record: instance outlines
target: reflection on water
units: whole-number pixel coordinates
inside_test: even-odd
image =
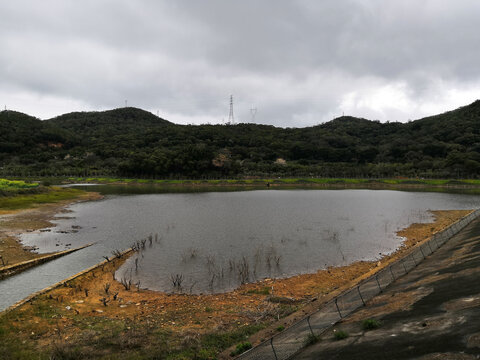
[[[261,190],[257,191],[178,193],[128,195],[108,195],[104,200],[72,205],[68,216],[56,221],[58,225],[50,231],[25,234],[22,240],[28,245],[34,245],[44,252],[79,246],[87,243],[96,242],[94,246],[11,278],[10,286],[0,282],[0,305],[5,293],[14,292],[10,298],[24,294],[18,287],[27,288],[25,295],[66,277],[96,263],[116,249],[125,249],[136,243],[141,250],[127,261],[116,273],[116,279],[128,279],[144,288],[166,291],[179,291],[198,293],[227,291],[243,283],[267,277],[282,277],[309,272],[332,265],[343,265],[358,260],[371,260],[395,250],[402,241],[394,233],[414,222],[426,222],[432,219],[427,209],[470,209],[479,207],[480,197],[462,194],[388,191],[384,190]],[[105,185],[102,192],[109,191]]]

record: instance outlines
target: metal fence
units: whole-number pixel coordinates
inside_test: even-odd
[[[257,346],[238,356],[237,359],[282,360],[289,359],[307,345],[309,338],[320,335],[335,324],[363,305],[369,300],[380,293],[390,284],[413,269],[427,257],[435,251],[472,221],[480,215],[480,208],[441,231],[435,234],[427,241],[409,251],[406,255],[360,283],[355,287],[344,292],[330,301],[322,305],[320,309],[294,324],[282,332],[263,342]]]

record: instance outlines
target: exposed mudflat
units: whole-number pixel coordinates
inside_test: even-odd
[[[23,246],[18,240],[18,235],[22,233],[37,231],[37,230],[53,226],[51,220],[60,213],[64,212],[68,212],[65,207],[76,202],[94,200],[103,197],[97,193],[85,193],[76,199],[40,205],[34,208],[22,210],[0,210],[0,256],[2,256],[4,263],[0,262],[0,268],[4,265],[11,265],[44,256],[47,254],[39,254]]]

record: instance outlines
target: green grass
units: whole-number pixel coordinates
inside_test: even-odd
[[[405,185],[444,186],[480,186],[480,179],[461,179],[457,180],[449,179],[422,179],[412,178],[384,179],[339,178],[274,178],[252,179],[228,179],[200,180],[184,179],[180,180],[164,179],[165,180],[116,178],[104,177],[74,177],[66,179],[71,182],[93,182],[106,184],[121,183],[154,184],[163,185],[238,185],[265,186],[266,184],[279,185],[322,185],[326,186],[331,185],[333,186],[338,185],[373,185],[378,184],[398,186]]]
[[[365,330],[371,330],[379,328],[381,326],[381,322],[379,320],[373,319],[367,319],[362,321],[362,328]]]
[[[15,180],[0,179],[0,190],[8,190],[29,189],[38,187],[40,185],[37,183],[27,183],[23,181]]]
[[[26,194],[38,192],[42,191],[38,183],[29,183],[19,180],[14,180],[0,179],[0,198],[5,197],[14,196],[20,194]]]
[[[35,359],[46,360],[50,358],[47,354],[42,354],[37,352],[30,342],[23,342],[17,335],[18,330],[12,325],[12,320],[9,316],[5,315],[0,317],[0,352],[2,360],[22,360]]]
[[[347,332],[340,330],[336,331],[334,331],[334,338],[337,340],[341,340],[345,339],[349,337],[349,334]]]
[[[252,294],[265,295],[269,295],[271,290],[271,288],[267,286],[257,289],[251,289],[247,291],[247,294]]]
[[[14,196],[0,197],[0,210],[13,210],[29,208],[42,204],[59,202],[60,201],[74,199],[81,195],[85,191],[69,188],[56,188],[54,187],[42,193],[30,194],[21,194]]]
[[[233,356],[239,355],[252,348],[252,344],[249,342],[243,342],[239,344],[238,343],[235,350],[233,351],[232,351],[230,355]]]

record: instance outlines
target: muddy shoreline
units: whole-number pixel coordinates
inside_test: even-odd
[[[78,202],[97,200],[103,198],[99,193],[90,192],[81,194],[78,198],[58,202],[39,205],[33,208],[18,210],[0,211],[0,254],[4,262],[0,261],[0,269],[5,266],[11,266],[18,263],[42,257],[53,253],[45,253],[39,254],[34,252],[34,249],[24,247],[19,240],[18,236],[24,233],[36,231],[44,228],[53,226],[52,221],[58,213],[68,213],[65,207]]]

